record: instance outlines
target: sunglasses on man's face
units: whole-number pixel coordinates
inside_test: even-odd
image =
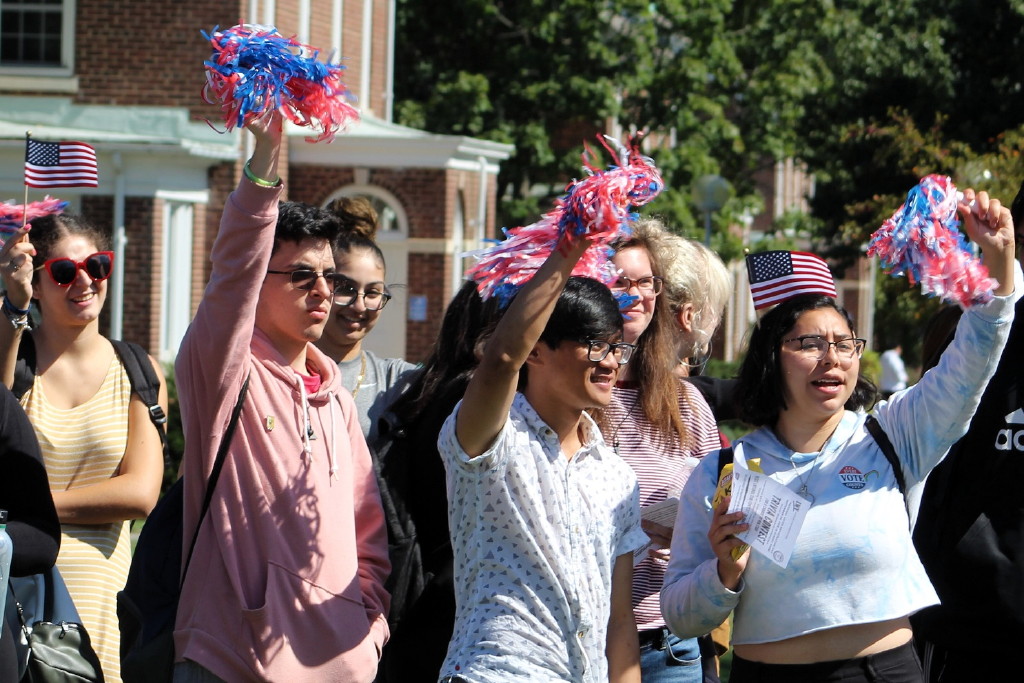
[[[110,251],[101,251],[88,256],[82,262],[77,262],[70,258],[62,257],[49,259],[40,267],[45,269],[54,283],[62,287],[69,287],[76,278],[79,270],[84,270],[94,282],[105,280],[111,276],[114,254]]]

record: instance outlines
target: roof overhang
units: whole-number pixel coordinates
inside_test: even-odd
[[[36,138],[51,140],[75,139],[101,147],[104,152],[135,152],[177,154],[217,161],[238,159],[240,152],[238,131],[220,134],[205,123],[191,121],[187,109],[166,107],[135,107],[73,104],[69,98],[55,97],[5,97],[0,100],[0,149],[24,145],[26,131]]]
[[[305,141],[309,130],[289,124],[286,130],[289,140],[289,163],[334,167],[417,168],[468,170],[478,171],[483,167],[488,173],[497,174],[500,161],[508,159],[514,151],[514,146],[470,137],[435,134],[391,123],[366,115],[362,120],[335,138],[334,142],[313,144]]]

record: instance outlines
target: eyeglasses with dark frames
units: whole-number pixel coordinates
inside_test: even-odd
[[[289,271],[271,270],[267,269],[267,274],[288,275],[291,283],[294,287],[300,290],[307,291],[311,290],[315,287],[318,278],[323,277],[328,284],[328,286],[336,296],[348,281],[344,279],[338,273],[332,272],[321,272],[310,269],[298,269]]]
[[[614,291],[622,291],[626,292],[635,287],[643,296],[656,296],[661,293],[663,286],[663,278],[651,275],[635,279],[621,276],[609,287]]]
[[[615,361],[620,365],[628,364],[636,345],[622,342],[614,343],[603,340],[584,340],[579,343],[587,345],[588,349],[588,360],[595,363],[603,361],[611,352]]]
[[[830,348],[834,347],[838,357],[842,360],[851,360],[855,357],[860,358],[866,345],[866,340],[858,338],[848,338],[835,341],[830,341],[818,335],[804,335],[802,336],[783,340],[783,343],[798,342],[800,346],[797,350],[801,354],[819,361],[825,358]]]
[[[356,285],[350,280],[341,276],[344,280],[336,292],[335,305],[347,307],[353,305],[358,297],[362,296],[364,307],[369,311],[381,311],[393,296],[384,288],[372,287],[366,290],[360,291]]]
[[[45,269],[53,282],[60,287],[69,287],[75,280],[79,270],[84,271],[95,282],[106,280],[111,276],[114,257],[113,251],[100,251],[87,256],[83,261],[77,262],[70,258],[64,257],[50,258],[34,270]]]

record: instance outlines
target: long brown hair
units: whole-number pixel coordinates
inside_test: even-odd
[[[666,301],[656,303],[652,320],[637,341],[637,348],[630,361],[631,375],[637,384],[639,403],[645,417],[659,430],[669,436],[673,430],[677,435],[683,448],[687,448],[693,439],[681,417],[679,403],[681,392],[680,381],[674,372],[676,356],[672,307]],[[632,236],[613,245],[616,252],[631,248],[645,249],[651,263],[653,274],[663,278],[664,268],[660,255],[659,240],[664,231],[662,224],[657,219],[643,219],[634,224]],[[608,427],[603,412],[598,417],[603,430]]]

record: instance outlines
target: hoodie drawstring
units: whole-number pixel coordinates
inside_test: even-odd
[[[337,450],[337,422],[338,418],[337,413],[338,409],[336,396],[333,391],[328,391],[328,400],[330,415],[330,445],[328,453],[329,457],[329,472],[331,481],[336,481],[338,477]],[[301,396],[302,428],[303,451],[311,464],[313,459],[312,446],[310,442],[310,436],[313,432],[310,416],[310,407],[304,381],[296,375]]]
[[[338,479],[338,467],[336,458],[337,448],[337,437],[336,420],[337,402],[334,393],[329,391],[328,394],[328,402],[330,406],[331,425],[330,448],[329,454],[330,464],[329,470],[330,474],[330,478],[333,482]]]
[[[312,447],[310,443],[310,433],[312,430],[309,413],[309,407],[308,398],[304,382],[300,376],[296,373],[296,378],[300,390],[302,418],[300,421],[303,426],[299,429],[302,433],[303,447],[304,452],[311,463],[313,459],[312,452]]]

